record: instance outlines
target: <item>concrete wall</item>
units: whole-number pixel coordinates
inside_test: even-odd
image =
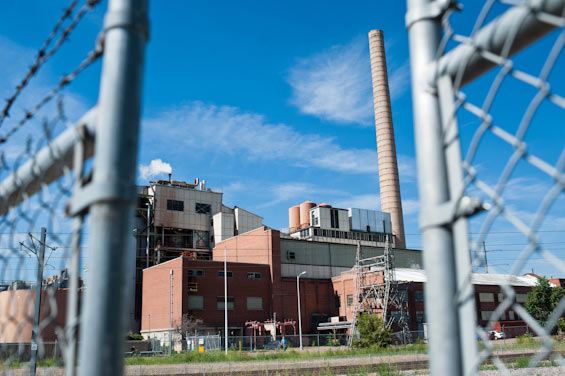
[[[343,268],[350,268],[355,264],[356,252],[356,245],[351,245],[308,241],[304,241],[289,239],[281,239],[281,249],[280,258],[282,264],[295,264],[310,265],[329,266]],[[393,253],[395,257],[395,266],[401,268],[423,268],[421,251],[414,250],[394,249]],[[370,257],[383,255],[384,248],[361,246],[363,257]],[[332,276],[338,275],[343,269],[336,269],[337,274],[332,274]],[[290,259],[291,253],[294,253],[295,260]]]
[[[230,213],[220,212],[213,215],[213,228],[214,242],[217,243],[228,239],[234,236],[235,223],[235,219],[234,214]]]
[[[158,185],[153,185],[149,190],[150,195],[154,191],[154,222],[156,226],[161,226],[206,231],[210,231],[210,215],[206,214],[198,214],[195,210],[196,203],[211,204],[211,215],[213,215],[221,210],[222,197],[221,193],[184,188],[172,186]],[[184,211],[167,210],[167,200],[175,200],[184,202]]]
[[[262,217],[254,214],[239,207],[234,207],[235,219],[235,223],[237,230],[238,234],[242,234],[258,228],[262,226]]]

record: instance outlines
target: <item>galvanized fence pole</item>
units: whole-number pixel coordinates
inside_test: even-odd
[[[455,262],[458,294],[456,304],[459,311],[459,329],[461,344],[461,350],[464,375],[475,375],[478,371],[478,350],[476,336],[476,325],[477,321],[474,290],[471,279],[472,273],[472,263],[469,242],[468,224],[466,216],[480,209],[480,202],[464,195],[465,186],[464,186],[461,150],[452,79],[451,77],[444,75],[438,79],[437,88],[442,118],[442,127],[443,131],[450,198],[454,204],[453,209],[454,216],[452,225]]]
[[[441,214],[450,211],[445,209],[450,203],[447,173],[442,133],[442,124],[438,98],[433,87],[433,66],[441,39],[441,30],[440,17],[442,13],[437,2],[428,0],[408,0],[406,20],[409,35],[416,150],[418,169],[418,178],[421,207],[420,227],[422,231],[423,257],[427,278],[425,292],[429,339],[430,371],[432,375],[458,375],[463,373],[459,329],[459,319],[456,305],[457,283],[452,231],[447,218],[443,218]]]
[[[138,138],[141,107],[142,75],[145,43],[148,37],[147,0],[110,0],[104,24],[104,54],[99,99],[93,172],[93,180],[73,200],[72,207],[75,212],[90,207],[90,223],[88,251],[89,273],[87,277],[86,295],[80,330],[80,375],[121,375],[123,366],[125,314],[125,280],[127,247],[129,243],[134,204]]]

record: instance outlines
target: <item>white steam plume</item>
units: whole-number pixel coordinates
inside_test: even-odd
[[[147,165],[140,165],[139,168],[140,176],[143,180],[147,180],[160,174],[167,174],[172,173],[172,168],[170,164],[162,161],[161,159],[154,159]]]

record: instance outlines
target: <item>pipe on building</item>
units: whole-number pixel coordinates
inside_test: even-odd
[[[381,203],[381,210],[391,214],[392,231],[396,238],[396,248],[405,248],[405,238],[397,161],[389,90],[383,34],[382,30],[373,30],[368,33],[372,79],[375,122],[377,143],[379,178]]]

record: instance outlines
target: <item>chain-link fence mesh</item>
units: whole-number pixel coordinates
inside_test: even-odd
[[[409,1],[407,23],[410,34],[417,147],[427,151],[425,143],[433,142],[438,154],[419,154],[420,184],[433,184],[430,189],[420,188],[423,211],[421,225],[424,235],[424,251],[431,255],[425,261],[430,289],[438,290],[435,282],[437,273],[447,274],[455,288],[451,297],[449,287],[444,289],[446,310],[442,312],[427,306],[428,314],[453,319],[454,342],[459,349],[458,354],[440,352],[442,331],[430,319],[430,352],[433,373],[449,370],[459,373],[474,373],[489,357],[502,371],[509,372],[507,367],[493,350],[491,331],[498,325],[521,320],[538,340],[541,347],[530,357],[529,366],[534,367],[547,357],[564,364],[555,335],[557,325],[565,310],[565,299],[550,304],[545,313],[531,314],[524,299],[518,299],[516,276],[532,273],[548,277],[565,277],[565,265],[563,257],[563,202],[565,156],[563,123],[565,106],[565,53],[565,1],[495,1],[458,5],[449,1]],[[471,272],[485,274],[481,279],[483,283],[497,285],[488,296],[473,293]],[[440,291],[426,291],[427,301],[432,297],[440,299]],[[489,273],[503,273],[505,277],[489,282]],[[431,265],[431,258],[443,265]],[[561,288],[558,279],[552,285]],[[445,252],[437,251],[445,245]]]
[[[98,132],[96,107],[88,112],[85,97],[96,98],[99,85],[99,67],[88,68],[100,59],[108,39],[108,30],[131,29],[145,37],[146,28],[136,28],[136,22],[146,22],[144,1],[133,18],[131,1],[110,1],[104,30],[92,35],[89,46],[73,44],[72,38],[87,17],[102,25],[97,9],[100,0],[72,0],[59,18],[27,68],[11,67],[20,80],[6,79],[0,92],[6,100],[0,114],[0,370],[5,372],[12,369],[29,367],[31,375],[42,364],[66,366],[66,374],[74,374],[78,356],[79,314],[84,314],[85,303],[83,297],[89,274],[84,262],[86,258],[86,242],[91,233],[85,226],[90,220],[89,207],[98,197],[86,188],[93,179],[94,134]],[[95,83],[86,81],[91,93],[75,93],[69,87],[85,71]],[[73,62],[58,55],[66,48],[72,50],[68,56],[74,56],[85,49],[84,59]],[[54,83],[41,74],[47,70],[49,77],[62,68],[69,73],[60,76]],[[136,50],[123,49],[124,53],[132,55],[140,65],[143,56],[135,56]],[[119,54],[114,53],[110,68],[121,63]],[[119,373],[120,361],[107,363]],[[80,30],[82,40],[88,31]],[[119,44],[131,38],[122,36]],[[123,340],[121,332],[113,336]],[[132,111],[133,122],[139,119]],[[111,194],[103,199],[112,201]]]

